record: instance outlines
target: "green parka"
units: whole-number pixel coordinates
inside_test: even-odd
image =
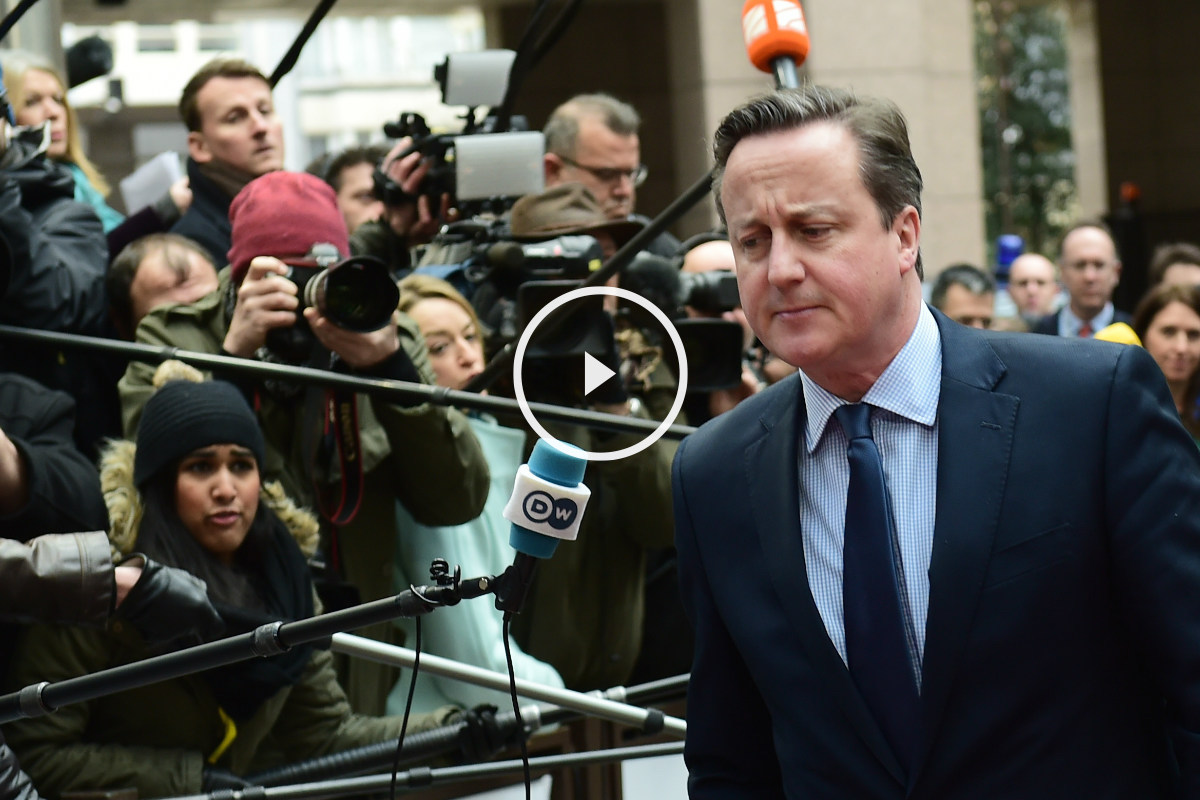
[[[205,678],[191,675],[61,708],[53,714],[10,723],[4,733],[42,795],[55,798],[68,790],[136,788],[141,799],[200,793],[202,768],[213,753],[221,752],[213,764],[242,775],[399,736],[401,718],[354,715],[337,680],[329,650],[314,650],[298,682],[268,697],[250,719],[236,726],[234,738],[221,748],[231,731]],[[44,624],[30,628],[19,646],[9,679],[12,689],[45,680],[58,681],[137,661],[153,654],[137,632],[118,619],[102,630]],[[133,444],[119,441],[106,452],[101,476],[113,524],[110,539],[117,554],[134,547],[141,514],[140,501],[132,483]],[[290,503],[278,485],[264,485],[263,498],[289,529],[307,556],[316,547],[317,527],[314,517]],[[410,720],[410,732],[451,722],[453,707]]]

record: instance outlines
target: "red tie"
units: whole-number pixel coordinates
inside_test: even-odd
[[[1085,322],[1080,329],[1078,334],[1080,338],[1090,337],[1094,334],[1090,324]]]

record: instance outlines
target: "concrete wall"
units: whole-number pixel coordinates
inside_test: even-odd
[[[813,45],[807,64],[812,78],[819,82],[850,87],[862,93],[884,96],[896,102],[908,117],[913,151],[925,181],[922,246],[927,277],[952,263],[964,261],[982,265],[985,252],[978,117],[975,90],[972,11],[970,2],[951,0],[910,0],[866,5],[838,0],[810,0],[805,4]]]
[[[771,77],[752,68],[746,56],[740,28],[740,4],[726,0],[648,0],[644,1],[584,4],[566,36],[531,77],[521,94],[521,107],[539,127],[552,107],[575,92],[598,90],[608,91],[634,104],[644,115],[643,159],[651,168],[651,176],[639,198],[638,209],[652,215],[705,174],[710,165],[710,135],[723,115],[747,98],[774,85]],[[975,104],[971,5],[965,0],[903,0],[869,7],[843,0],[808,0],[805,5],[813,46],[805,71],[812,79],[892,98],[909,117],[914,150],[926,180],[923,241],[928,274],[954,261],[982,262],[984,252],[978,124]],[[515,47],[530,7],[520,4],[499,9],[502,45]],[[678,235],[689,235],[713,223],[711,205],[706,202],[675,227]]]

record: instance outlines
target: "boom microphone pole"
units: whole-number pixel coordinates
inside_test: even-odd
[[[207,371],[229,373],[265,380],[289,381],[385,397],[391,399],[476,409],[503,415],[519,414],[519,405],[514,399],[484,395],[468,390],[452,390],[445,387],[343,374],[327,370],[265,362],[255,360],[112,339],[30,329],[0,325],[0,340],[10,339],[51,345],[68,349],[94,350],[116,354],[130,360],[152,363],[175,359]],[[611,431],[647,434],[658,428],[655,421],[549,404],[529,402],[530,410],[538,417]],[[672,424],[663,435],[673,439],[683,439],[696,428]]]
[[[280,80],[294,68],[303,48],[319,24],[332,8],[337,0],[321,0],[308,19],[300,32],[270,77],[269,85],[273,90]]]
[[[257,787],[178,797],[170,800],[320,800],[350,796],[387,794],[392,782],[392,774],[377,775],[281,787]],[[678,755],[683,752],[683,743],[664,743],[531,758],[529,762],[530,770],[541,773],[568,768],[628,760]],[[419,768],[397,774],[397,784],[413,789],[464,781],[488,779],[522,774],[524,766],[521,759],[433,769]]]
[[[382,742],[308,760],[247,776],[245,781],[256,786],[272,786],[320,780],[332,775],[348,777],[390,767],[396,754],[393,742]],[[555,706],[530,705],[521,709],[522,726],[511,711],[493,714],[478,725],[483,728],[482,735],[493,753],[512,743],[516,735],[528,735],[545,726],[566,722],[583,716],[578,712]],[[649,702],[666,694],[672,699],[685,691],[690,675],[684,675],[631,687],[615,687],[599,694],[604,698],[618,702],[639,703]],[[478,736],[470,736],[471,722],[462,721],[414,736],[447,742],[450,746],[436,752],[448,752],[465,739],[474,743]],[[409,743],[406,738],[402,758],[411,762]],[[426,746],[422,743],[413,746],[423,752]]]
[[[0,40],[2,40],[11,30],[25,13],[27,13],[38,0],[21,0],[4,18],[0,23]]]
[[[457,751],[469,762],[484,761],[547,723],[535,704],[522,709],[523,724],[519,723],[512,712],[494,713],[494,709],[480,713],[477,709],[466,713],[476,715],[476,720],[461,720],[430,730],[406,736],[400,756],[401,763],[409,763]],[[250,785],[268,787],[317,781],[335,777],[350,777],[391,769],[396,758],[396,744],[393,739],[314,758],[245,776],[244,780]]]
[[[26,717],[44,716],[63,706],[250,659],[256,656],[267,657],[284,652],[296,645],[327,640],[341,631],[352,630],[401,617],[422,616],[439,607],[482,596],[492,591],[494,578],[485,577],[441,585],[415,587],[391,597],[293,622],[271,622],[246,633],[54,683],[42,682],[0,697],[0,724]]]
[[[581,288],[605,284],[608,279],[626,267],[643,248],[703,198],[710,190],[713,176],[711,170],[669,205],[660,215],[655,218],[614,253],[612,257],[598,270],[590,275],[582,284]],[[491,360],[482,371],[464,387],[464,391],[479,392],[491,386],[503,372],[510,369],[516,353],[516,342],[508,342]],[[544,336],[551,339],[567,321],[566,315],[559,317],[550,316],[544,323]]]
[[[519,696],[541,701],[633,727],[646,732],[664,731],[680,736],[686,735],[686,721],[665,715],[660,710],[639,708],[592,695],[551,687],[520,679],[510,683],[508,675],[457,662],[423,652],[420,656],[420,670],[424,672],[467,680],[474,684],[507,693],[513,685]],[[416,660],[416,651],[339,632],[332,637],[331,649],[335,652],[361,657],[384,664],[411,668]]]

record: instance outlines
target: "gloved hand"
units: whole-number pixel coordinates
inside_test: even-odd
[[[460,730],[458,739],[460,750],[466,763],[478,763],[491,758],[506,746],[520,741],[522,731],[506,731],[501,729],[495,718],[498,709],[495,705],[483,704],[462,712],[458,721],[464,723]]]
[[[193,630],[206,641],[219,636],[224,630],[224,623],[208,597],[205,583],[188,572],[158,563],[139,553],[134,553],[124,563],[137,557],[143,560],[142,575],[118,608],[117,616],[126,620],[138,630],[147,641],[168,641]]]
[[[202,792],[211,793],[216,791],[247,788],[252,785],[244,779],[229,771],[218,767],[206,766],[202,768]]]

